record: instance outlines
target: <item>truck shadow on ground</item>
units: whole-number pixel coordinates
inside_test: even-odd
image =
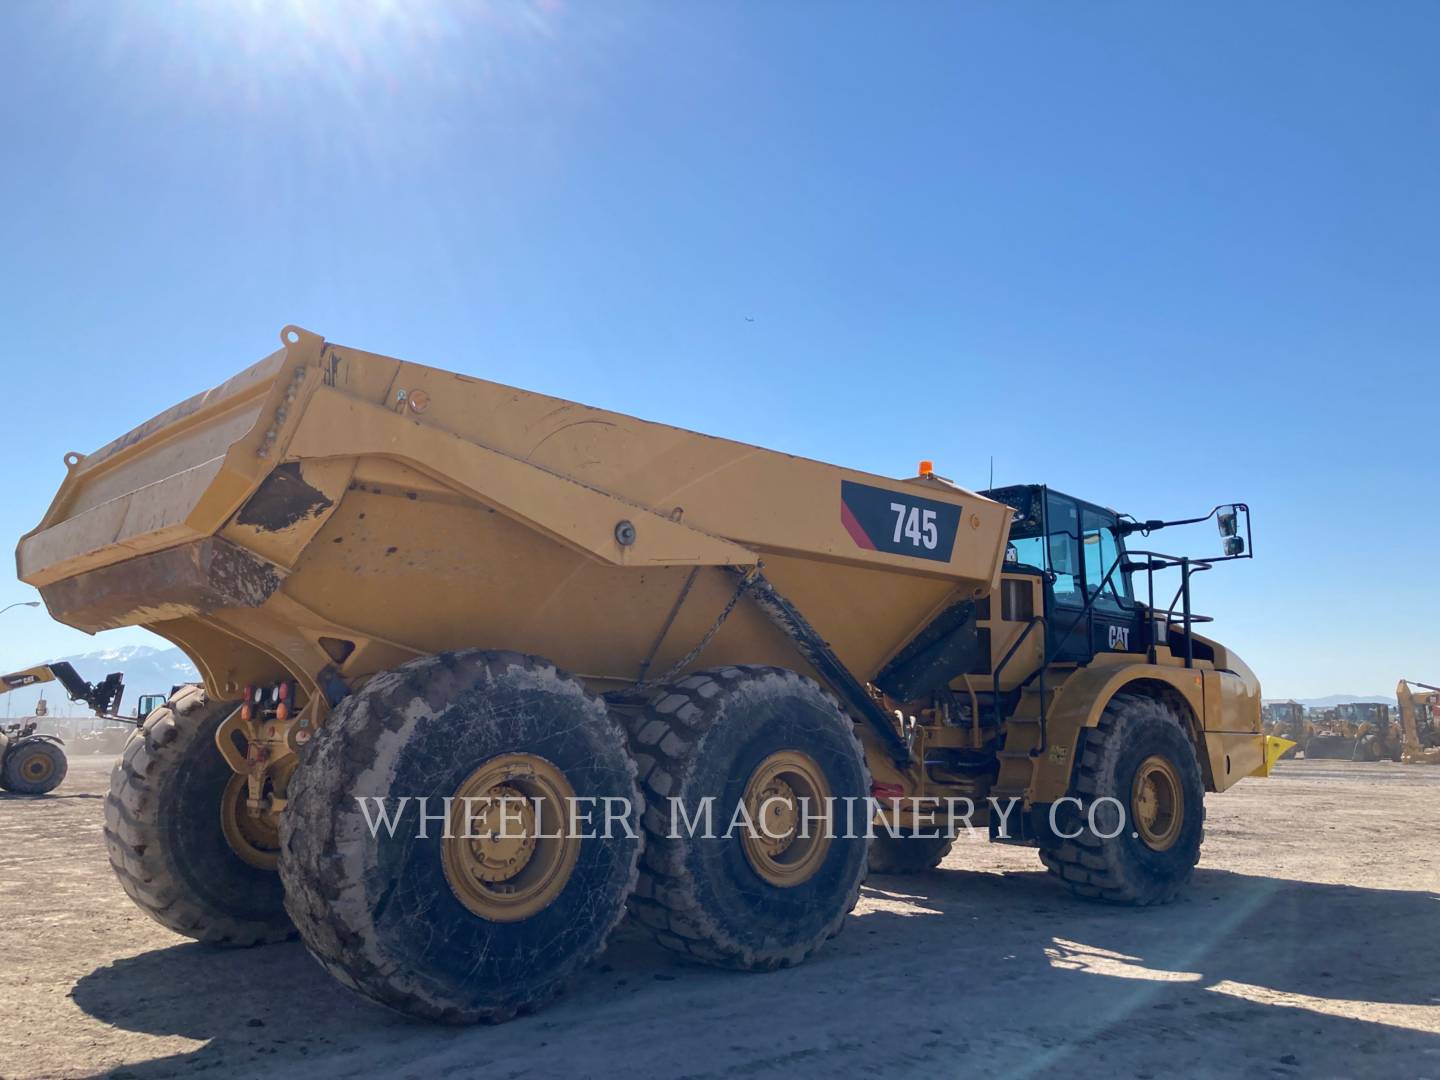
[[[449,1029],[408,1020],[351,996],[321,971],[297,944],[231,952],[186,943],[115,962],[80,979],[71,995],[85,1013],[125,1030],[206,1040],[201,1048],[101,1075],[160,1078],[213,1068],[223,1075],[304,1068],[309,1075],[466,1074],[483,1061],[488,1076],[663,1075],[711,1076],[878,1068],[893,1073],[967,1069],[1010,1075],[1056,1074],[1122,1050],[1128,1076],[1164,1076],[1184,1060],[1187,1074],[1269,1075],[1393,1073],[1400,1062],[1440,1064],[1440,1037],[1415,1025],[1440,1003],[1440,897],[1430,893],[1306,883],[1201,869],[1185,899],[1166,907],[1136,911],[1072,900],[1043,872],[978,873],[948,868],[912,877],[875,877],[866,886],[867,906],[817,958],[799,968],[762,976],[718,971],[681,962],[627,925],[567,996],[543,1012],[491,1028]],[[690,1045],[686,1031],[706,1032],[703,1049]]]
[[[17,801],[25,801],[30,802],[44,800],[52,801],[65,800],[81,800],[104,799],[106,795],[97,793],[48,793],[41,795],[34,795],[9,792],[0,792],[0,802]]]

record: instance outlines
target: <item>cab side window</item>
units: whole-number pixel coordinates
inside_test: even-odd
[[[1083,606],[1084,600],[1080,585],[1081,566],[1080,547],[1080,525],[1078,509],[1074,501],[1051,493],[1047,500],[1047,518],[1046,525],[1050,571],[1054,574],[1053,594],[1057,603],[1073,606]]]
[[[1129,609],[1131,605],[1129,576],[1120,569],[1111,571],[1120,555],[1120,546],[1113,529],[1113,523],[1108,517],[1086,510],[1083,515],[1084,529],[1082,543],[1086,589],[1089,595],[1101,592],[1095,602],[1096,607],[1114,610]]]

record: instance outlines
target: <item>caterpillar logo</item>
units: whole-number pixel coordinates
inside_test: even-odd
[[[1111,650],[1129,651],[1129,643],[1130,627],[1111,625],[1108,629],[1108,645]]]
[[[30,685],[38,681],[38,676],[31,674],[5,676],[2,680],[6,686],[12,689]]]

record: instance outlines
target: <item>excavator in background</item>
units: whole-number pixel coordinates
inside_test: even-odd
[[[1333,710],[1327,710],[1312,722],[1313,731],[1303,745],[1306,759],[1336,759],[1373,762],[1383,760],[1401,761],[1402,748],[1397,725],[1391,714],[1391,706],[1382,702],[1354,702],[1336,705]]]
[[[1399,717],[1403,738],[1402,761],[1407,763],[1426,764],[1440,764],[1440,687],[1412,680],[1400,679],[1396,689]],[[1412,687],[1419,688],[1418,694]]]
[[[59,736],[36,732],[36,722],[9,724],[0,729],[0,787],[17,794],[42,795],[54,790],[63,780],[68,769],[63,740]],[[114,672],[96,685],[83,679],[69,662],[59,661],[0,676],[0,696],[25,687],[58,681],[73,701],[83,701],[98,716],[113,720],[123,694],[123,675]]]

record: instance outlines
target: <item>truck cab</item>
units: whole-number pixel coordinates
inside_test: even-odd
[[[1261,729],[1260,683],[1234,651],[1195,632],[1196,624],[1210,621],[1191,609],[1191,578],[1220,562],[1250,557],[1248,506],[1221,504],[1203,516],[1172,521],[1140,520],[1038,484],[993,488],[981,493],[1013,511],[997,588],[947,608],[877,676],[876,685],[898,710],[917,717],[912,735],[922,767],[917,775],[893,778],[905,792],[932,799],[1019,800],[1026,809],[1018,840],[1053,847],[1048,817],[1052,804],[1075,793],[1075,766],[1087,744],[1126,727],[1125,710],[1155,707],[1186,737],[1204,791],[1223,791],[1246,775],[1265,775],[1272,763]],[[1150,550],[1150,537],[1159,530],[1214,520],[1219,528],[1223,553],[1199,558]],[[919,483],[949,483],[921,472]]]
[[[1136,601],[1126,560],[1125,535],[1117,512],[1040,485],[1020,485],[989,490],[982,493],[1014,509],[1004,574],[1038,576],[1043,598],[1047,655],[1051,663],[1089,664],[1098,653],[1148,651],[1146,608]]]

